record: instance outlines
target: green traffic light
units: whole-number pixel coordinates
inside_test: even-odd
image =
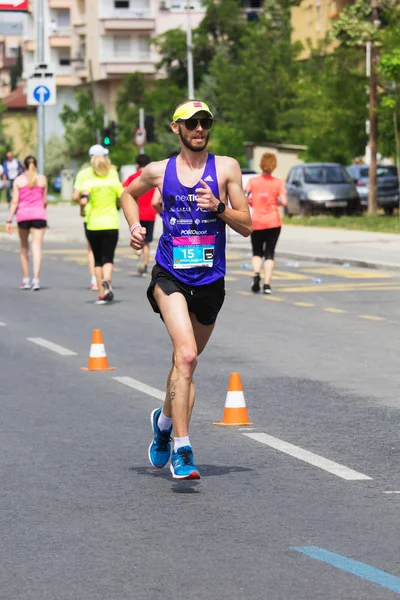
[[[103,144],[106,146],[111,144],[111,140],[109,136],[105,136],[103,139]]]

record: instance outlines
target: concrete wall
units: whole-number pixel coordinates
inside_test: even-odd
[[[262,155],[267,152],[275,154],[277,158],[277,167],[273,174],[276,177],[286,180],[288,174],[291,168],[296,165],[304,162],[300,157],[301,150],[306,148],[281,145],[265,145],[260,145],[248,146],[249,163],[256,172],[261,173],[259,165]]]

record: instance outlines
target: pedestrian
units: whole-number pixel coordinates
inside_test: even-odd
[[[273,177],[272,172],[277,168],[277,160],[275,155],[271,153],[264,153],[261,158],[260,167],[262,171],[262,175],[251,178],[248,182],[245,190],[252,208],[253,231],[251,237],[253,255],[252,259],[253,279],[252,291],[256,293],[260,292],[260,284],[262,263],[264,258],[264,277],[263,294],[272,294],[270,283],[274,267],[274,257],[275,249],[281,230],[282,222],[278,205],[287,206],[287,198],[284,180]]]
[[[87,237],[94,255],[94,267],[99,295],[95,304],[106,304],[114,299],[114,293],[111,282],[113,270],[114,255],[118,240],[119,225],[118,202],[123,189],[116,170],[112,165],[107,155],[95,153],[91,158],[91,166],[93,173],[82,181],[77,189],[80,195],[80,203],[84,208],[89,202],[86,227]]]
[[[10,204],[12,196],[13,181],[21,174],[24,173],[24,167],[20,161],[14,157],[13,151],[8,151],[6,154],[6,158],[3,164],[3,171],[2,176],[3,184],[6,190],[6,199],[8,204]]]
[[[42,257],[42,250],[43,240],[47,225],[46,215],[47,195],[47,178],[37,172],[37,162],[35,157],[27,156],[24,161],[25,172],[14,179],[12,200],[7,221],[7,232],[12,234],[12,221],[16,212],[17,216],[18,230],[20,240],[20,257],[23,279],[20,288],[24,290],[31,289],[35,291],[40,290],[40,272]],[[30,282],[29,269],[29,234],[31,234],[32,244],[33,274],[32,283]]]
[[[80,206],[81,215],[83,219],[85,235],[87,242],[87,256],[88,268],[90,276],[90,283],[89,288],[93,291],[98,291],[97,283],[94,266],[94,256],[89,242],[87,238],[87,224],[88,214],[90,207],[90,203],[88,203],[84,206]],[[80,190],[84,181],[93,177],[93,171],[92,166],[87,164],[79,170],[75,179],[73,192],[72,196],[72,200],[76,202],[80,201]],[[107,156],[110,151],[99,144],[95,144],[89,148],[88,154],[91,159],[94,156]]]
[[[140,275],[147,274],[150,255],[150,244],[153,240],[154,228],[156,215],[156,211],[153,205],[160,202],[161,195],[157,188],[147,192],[138,198],[139,215],[140,225],[146,229],[146,237],[143,249],[138,251],[143,257],[143,262],[139,261],[138,272]],[[124,189],[134,180],[141,175],[143,168],[150,163],[150,159],[148,155],[144,154],[139,154],[136,159],[137,171],[126,179],[123,183]]]
[[[143,169],[141,175],[126,188],[121,198],[121,204],[131,232],[130,246],[137,250],[143,247],[147,230],[140,225],[137,198],[156,186],[162,195],[163,207],[162,217],[163,231],[158,244],[152,276],[147,295],[153,310],[161,315],[173,344],[172,366],[167,379],[167,389],[164,407],[153,410],[151,414],[153,437],[148,453],[151,464],[158,468],[164,467],[171,456],[171,474],[178,479],[199,479],[201,474],[195,465],[189,434],[189,423],[195,399],[193,377],[198,357],[204,349],[211,335],[225,296],[224,279],[226,267],[225,244],[225,223],[247,238],[252,229],[248,203],[244,195],[239,164],[233,158],[210,155],[206,149],[213,120],[213,114],[205,103],[187,99],[175,109],[171,126],[173,133],[179,137],[181,150],[179,155],[163,161],[151,163]],[[170,439],[172,429],[175,437],[172,457]],[[226,204],[229,196],[230,207]]]

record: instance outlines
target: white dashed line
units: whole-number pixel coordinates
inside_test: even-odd
[[[1,322],[0,320],[0,326],[6,326],[6,323],[5,322]]]
[[[113,379],[127,386],[135,389],[149,395],[162,401],[166,400],[165,399],[165,392],[162,391],[147,385],[130,377],[113,377]]]
[[[63,356],[70,356],[77,355],[77,353],[59,345],[49,341],[42,338],[27,338],[27,340]]]
[[[307,463],[322,469],[346,480],[371,480],[372,478],[347,467],[301,448],[272,436],[262,433],[242,433],[246,436]]]

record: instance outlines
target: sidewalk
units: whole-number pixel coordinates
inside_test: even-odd
[[[339,264],[348,263],[354,266],[388,269],[400,269],[400,235],[344,230],[333,228],[302,227],[289,225],[285,225],[282,229],[276,252],[277,257],[296,259],[308,259]],[[63,243],[85,243],[84,229],[78,206],[64,204],[51,205],[47,208],[49,228],[46,234],[45,241]],[[251,252],[251,244],[249,239],[243,238],[231,230],[227,232],[227,252]],[[120,215],[120,243],[128,243],[129,231],[121,210]],[[0,232],[0,241],[13,240],[17,243],[18,239],[16,232],[11,236]],[[6,222],[7,209],[4,203],[0,205],[0,222]],[[157,217],[155,231],[156,240],[161,232],[161,220]]]

